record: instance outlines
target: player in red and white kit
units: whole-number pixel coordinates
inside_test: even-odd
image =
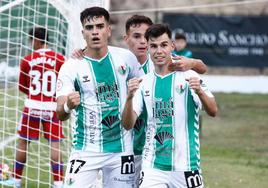
[[[62,129],[62,123],[57,119],[55,111],[56,109],[55,95],[57,78],[60,68],[64,62],[64,57],[48,48],[47,41],[48,43],[48,33],[46,29],[39,27],[30,30],[29,34],[30,36],[30,40],[35,51],[31,54],[23,58],[20,64],[19,86],[19,90],[27,95],[29,97],[25,100],[25,104],[18,129],[19,139],[16,154],[16,159],[14,165],[14,177],[6,184],[16,187],[21,187],[21,179],[24,166],[26,162],[26,154],[28,146],[32,140],[36,140],[39,139],[39,133],[42,132],[49,143],[51,147],[50,155],[51,159],[51,167],[54,179],[54,184],[52,188],[61,187],[63,176],[63,165],[60,152],[60,142],[64,137]]]

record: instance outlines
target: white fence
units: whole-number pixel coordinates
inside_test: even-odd
[[[230,93],[234,92],[243,93],[260,93],[267,94],[268,92],[268,76],[233,76],[213,75],[203,75],[202,78],[208,86],[209,89],[213,92],[219,92]]]

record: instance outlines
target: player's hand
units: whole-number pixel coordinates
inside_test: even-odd
[[[190,58],[185,57],[181,56],[175,56],[173,57],[172,58],[172,63],[169,63],[168,68],[171,71],[185,71],[189,70],[193,68],[193,60]]]
[[[70,93],[67,97],[67,106],[70,108],[68,109],[73,109],[77,107],[80,103],[80,96],[79,92],[74,92]]]
[[[83,50],[84,49],[76,49],[72,52],[71,56],[72,58],[77,59],[82,59],[84,55]]]
[[[141,78],[133,78],[129,80],[128,83],[128,99],[132,98],[134,95],[136,91],[139,87],[139,85],[142,80]]]
[[[195,77],[191,77],[188,79],[185,80],[189,82],[189,84],[190,88],[194,90],[196,94],[197,93],[198,94],[202,92],[201,85],[201,80],[199,78]]]

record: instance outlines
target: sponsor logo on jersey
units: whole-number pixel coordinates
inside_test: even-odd
[[[119,92],[118,85],[115,83],[110,84],[106,84],[105,82],[101,83],[98,83],[97,90],[97,94],[96,92],[97,97],[100,102],[105,102],[109,104],[110,103],[118,99],[119,97]]]
[[[160,132],[155,135],[154,137],[162,146],[164,144],[165,140],[172,139],[174,138],[172,134],[166,131],[162,131],[164,132]]]
[[[39,110],[31,109],[29,114],[31,115],[29,116],[32,116],[44,119],[45,120],[53,119],[52,118],[54,114],[53,111],[47,111]]]
[[[196,171],[190,171],[184,172],[187,185],[187,188],[196,188],[200,187],[203,183],[202,182],[202,176],[200,175],[198,170],[194,170]]]
[[[150,94],[149,90],[146,90],[145,93],[144,97],[145,96],[146,97],[150,96]]]
[[[90,77],[86,75],[84,76],[83,77],[83,82],[85,83],[86,82],[90,82],[90,79],[87,77]]]
[[[119,65],[118,72],[122,75],[124,75],[125,74],[127,69],[125,65],[121,65],[120,67]]]
[[[89,128],[88,128],[90,133],[89,134],[89,142],[93,144],[95,144],[95,139],[97,128],[98,130],[96,119],[96,115],[94,111],[90,111],[89,114]]]
[[[113,124],[117,123],[118,121],[119,123],[119,117],[117,116],[108,116],[104,118],[101,123],[107,127],[110,128],[112,128]]]
[[[134,156],[133,155],[130,155],[126,156],[121,156],[121,174],[131,174],[135,173],[135,172]]]
[[[155,100],[154,104],[153,113],[153,117],[159,119],[157,120],[163,121],[165,119],[174,115],[174,109],[173,109],[174,107],[172,98],[171,98],[167,101],[162,101],[161,99],[159,100]]]

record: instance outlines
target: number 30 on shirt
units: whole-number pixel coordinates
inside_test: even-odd
[[[49,97],[54,96],[56,88],[56,81],[57,77],[55,72],[53,71],[44,71],[41,79],[41,75],[40,71],[36,70],[31,70],[29,73],[29,75],[32,79],[31,83],[30,90],[31,95],[38,95],[41,93]]]

